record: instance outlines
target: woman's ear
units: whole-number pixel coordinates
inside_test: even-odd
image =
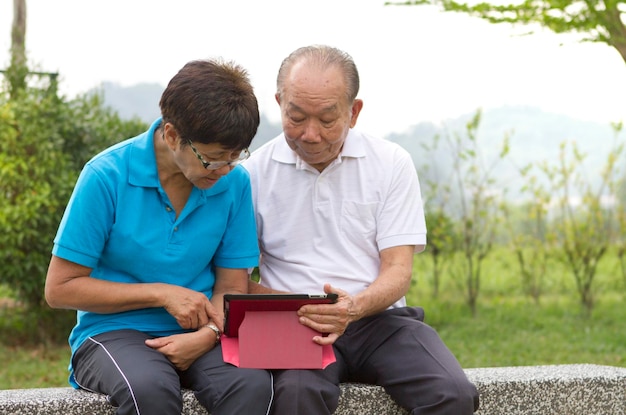
[[[175,128],[171,123],[165,123],[162,130],[163,139],[168,147],[173,150],[177,148],[179,137],[178,133]]]

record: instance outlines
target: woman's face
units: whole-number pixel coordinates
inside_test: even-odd
[[[220,166],[217,169],[205,168],[206,165],[217,162],[238,160],[241,152],[230,149],[226,149],[219,144],[215,143],[203,144],[205,143],[191,143],[178,135],[174,127],[170,124],[166,123],[163,129],[164,138],[166,143],[172,152],[172,156],[173,162],[183,175],[195,186],[201,189],[207,189],[213,186],[222,177],[230,173],[234,166],[227,164]]]

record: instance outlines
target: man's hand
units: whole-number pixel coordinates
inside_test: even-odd
[[[335,293],[339,296],[336,303],[332,304],[310,304],[302,306],[297,313],[299,317],[300,323],[317,331],[323,333],[328,333],[328,336],[314,336],[313,341],[321,345],[327,345],[332,344],[343,334],[350,323],[360,318],[353,297],[346,292],[340,289],[331,287],[331,284],[324,284],[324,290],[326,294]]]
[[[205,294],[192,290],[186,288],[173,285],[168,285],[164,287],[166,291],[165,296],[164,307],[168,313],[172,315],[180,326],[185,329],[196,329],[205,325],[212,321],[221,322],[221,317],[215,308],[208,299]]]

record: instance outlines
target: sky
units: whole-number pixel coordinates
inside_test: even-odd
[[[384,6],[384,0],[71,0],[27,0],[26,50],[31,68],[60,73],[60,91],[70,97],[98,86],[105,81],[127,86],[139,83],[165,84],[189,60],[218,57],[236,61],[248,70],[259,101],[260,110],[272,121],[278,121],[280,113],[274,99],[276,73],[283,58],[300,46],[324,43],[343,49],[354,58],[361,76],[360,98],[365,102],[357,126],[372,133],[382,135],[405,130],[422,121],[442,122],[477,110],[509,105],[533,106],[582,119],[609,123],[626,120],[626,64],[614,48],[598,43],[581,43],[572,35],[557,35],[547,31],[526,35],[527,29],[493,24],[462,14],[443,12],[432,6]],[[0,67],[8,67],[13,9],[12,0],[0,0]]]

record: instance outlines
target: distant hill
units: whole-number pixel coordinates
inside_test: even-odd
[[[545,112],[537,108],[522,106],[506,106],[483,112],[477,136],[486,164],[496,158],[506,134],[510,137],[510,152],[506,162],[498,165],[496,175],[503,180],[516,176],[518,168],[530,163],[544,161],[549,162],[558,160],[560,144],[565,141],[574,141],[582,152],[587,154],[585,161],[586,170],[591,176],[598,175],[603,166],[614,137],[614,133],[610,125],[580,120],[565,115]],[[440,123],[421,122],[411,127],[403,133],[391,133],[385,138],[398,143],[410,152],[420,175],[425,178],[429,173],[425,171],[425,165],[429,164],[442,169],[448,169],[451,164],[448,151],[443,145],[436,153],[425,149],[432,145],[435,136],[458,135],[464,136],[466,132],[466,124],[475,114],[463,114]],[[122,118],[130,118],[136,116],[149,123],[160,115],[158,103],[164,87],[157,84],[140,84],[126,88],[109,82],[103,82],[102,89],[105,104],[116,110]],[[272,123],[261,113],[261,122],[251,148],[255,149],[281,132],[281,126],[277,123]],[[624,139],[626,131],[622,131],[620,139]]]
[[[160,116],[159,101],[164,87],[155,83],[142,83],[127,87],[123,87],[118,84],[110,82],[103,82],[98,90],[103,94],[105,105],[110,107],[117,111],[121,118],[126,119],[137,117],[147,123],[151,123]]]
[[[589,153],[590,158],[597,159],[614,138],[614,133],[610,125],[575,119],[566,115],[545,112],[538,108],[521,106],[506,106],[483,112],[477,133],[479,142],[485,146],[486,155],[496,155],[505,136],[509,136],[511,147],[511,156],[521,164],[543,156],[550,160],[558,157],[559,145],[564,141],[575,142],[582,151]],[[423,143],[423,139],[427,140],[437,135],[465,134],[467,123],[475,114],[464,114],[456,118],[447,120],[439,124],[426,122],[417,124],[401,134],[395,133],[386,137],[402,145],[419,159],[419,148]]]
[[[97,91],[102,93],[105,105],[117,111],[121,118],[126,119],[137,117],[147,123],[151,123],[160,116],[159,101],[164,87],[158,84],[152,84],[144,83],[126,87],[110,82],[103,82]],[[250,149],[253,150],[277,135],[281,132],[281,125],[271,122],[261,113],[261,122]]]
[[[543,162],[553,165],[558,162],[561,142],[569,142],[567,156],[571,155],[571,143],[576,143],[577,148],[585,155],[584,164],[586,173],[591,181],[600,174],[615,138],[615,133],[611,125],[575,119],[566,115],[545,112],[538,108],[522,106],[505,106],[483,112],[477,134],[477,140],[486,166],[495,162],[501,149],[505,135],[509,137],[510,150],[506,159],[497,163],[494,175],[502,184],[514,183],[519,177],[519,168],[527,165]],[[425,180],[435,167],[440,170],[449,170],[452,162],[445,143],[441,143],[437,151],[426,150],[424,146],[433,146],[435,136],[440,136],[443,142],[446,136],[451,137],[458,135],[466,137],[466,125],[475,114],[465,114],[438,124],[425,122],[417,124],[401,134],[390,134],[387,138],[398,143],[409,151],[420,174]],[[619,138],[623,143],[626,138],[626,131],[622,131]],[[431,171],[426,171],[425,165],[431,165]],[[513,193],[517,189],[508,189]],[[438,178],[428,177],[434,181]]]

